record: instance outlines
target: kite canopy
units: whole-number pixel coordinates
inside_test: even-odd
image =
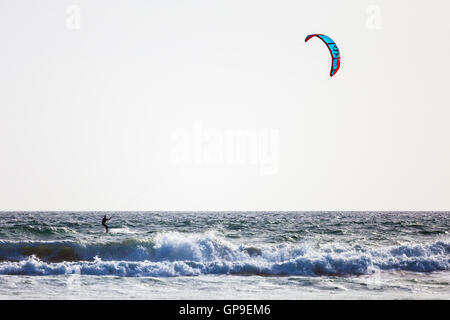
[[[330,52],[332,59],[331,69],[330,74],[331,77],[335,75],[339,69],[340,67],[340,53],[338,48],[334,41],[329,37],[325,35],[321,34],[311,34],[306,37],[305,42],[309,41],[312,37],[317,37],[323,41],[327,46]]]

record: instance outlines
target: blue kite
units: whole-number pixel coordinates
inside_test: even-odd
[[[323,41],[327,46],[330,52],[332,59],[332,61],[330,75],[332,77],[336,74],[340,67],[340,53],[338,48],[335,42],[329,37],[325,35],[321,34],[311,34],[306,37],[305,42],[309,40],[314,37],[317,37]]]

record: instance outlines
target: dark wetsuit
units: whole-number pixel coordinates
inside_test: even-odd
[[[102,220],[102,224],[106,229],[106,234],[108,231],[108,226],[106,225],[106,221],[110,220],[112,218],[107,219],[105,215],[104,218]]]

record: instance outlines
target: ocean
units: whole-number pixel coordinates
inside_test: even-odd
[[[0,299],[450,299],[450,212],[0,212]],[[111,216],[109,233],[105,233],[101,221],[104,214]]]

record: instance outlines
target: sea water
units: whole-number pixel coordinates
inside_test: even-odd
[[[0,212],[0,299],[339,299],[450,299],[450,212]],[[105,214],[112,219],[108,222],[110,229],[108,234],[100,223]]]

